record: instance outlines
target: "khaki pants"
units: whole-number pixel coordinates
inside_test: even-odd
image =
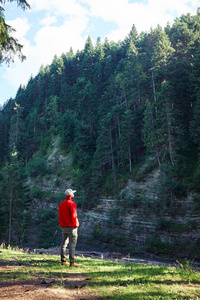
[[[75,251],[78,235],[78,229],[75,227],[62,227],[62,236],[61,253],[61,261],[66,261],[66,248],[69,243],[69,259],[73,264],[75,257]]]

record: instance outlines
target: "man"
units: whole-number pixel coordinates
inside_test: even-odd
[[[61,255],[61,263],[62,265],[66,265],[66,248],[69,242],[69,253],[70,267],[75,267],[79,265],[75,262],[75,251],[78,235],[78,231],[79,223],[77,214],[76,205],[73,201],[75,190],[69,189],[68,188],[65,192],[66,199],[59,206],[59,223],[62,230],[62,234]]]

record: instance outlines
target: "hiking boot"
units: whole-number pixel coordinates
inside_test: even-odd
[[[73,262],[70,262],[70,267],[77,267],[81,266],[81,264],[77,264],[74,260]]]
[[[61,261],[61,265],[67,265],[67,262],[65,261]]]

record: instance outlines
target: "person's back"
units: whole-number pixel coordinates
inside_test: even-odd
[[[59,206],[59,223],[62,230],[62,234],[61,255],[61,263],[62,265],[66,265],[66,248],[69,242],[69,254],[70,266],[78,266],[75,262],[75,249],[77,241],[78,236],[78,232],[77,232],[79,224],[76,207],[76,205],[73,201],[75,191],[71,190],[72,189],[68,189],[65,191],[66,199]]]
[[[60,227],[75,227],[77,228],[79,226],[78,221],[78,219],[76,211],[76,205],[73,201],[71,197],[72,196],[67,196],[65,201],[62,202],[59,206],[59,221]]]

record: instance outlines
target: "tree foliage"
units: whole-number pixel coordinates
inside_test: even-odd
[[[12,33],[16,30],[10,26],[6,23],[4,12],[4,7],[2,6],[9,2],[13,2],[16,1],[18,6],[22,8],[24,10],[31,7],[30,6],[26,0],[0,0],[0,64],[5,61],[7,63],[13,62],[14,61],[14,57],[17,55],[19,59],[23,61],[26,57],[21,53],[23,46],[19,43],[17,39],[12,36]]]

